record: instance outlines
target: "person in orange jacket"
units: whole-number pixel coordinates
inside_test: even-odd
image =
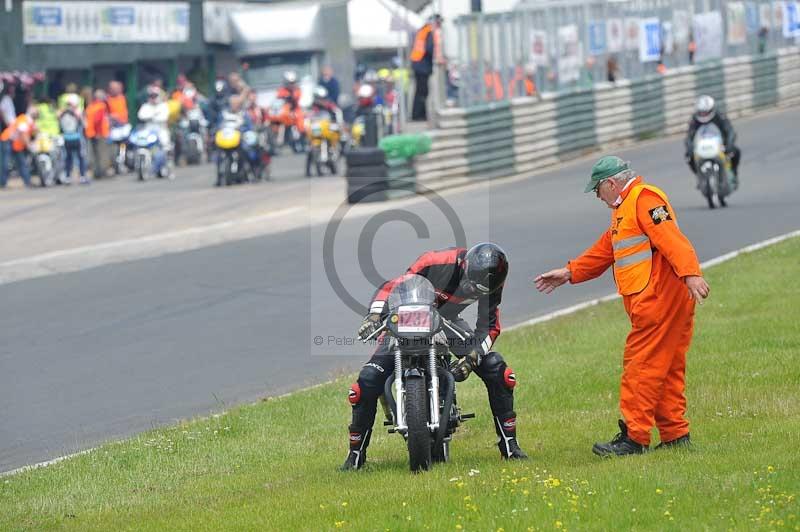
[[[85,134],[91,149],[93,168],[93,174],[95,179],[101,178],[106,176],[109,167],[108,140],[110,133],[110,118],[109,109],[106,100],[106,95],[105,91],[99,89],[94,91],[92,101],[87,107],[85,113]]]
[[[592,451],[601,456],[640,454],[649,448],[651,428],[655,425],[659,430],[662,447],[689,446],[689,424],[686,418],[685,378],[686,356],[692,335],[695,305],[709,295],[709,286],[703,278],[696,254],[689,240],[679,229],[676,215],[665,193],[657,187],[645,183],[617,156],[604,156],[594,166],[586,192],[593,192],[612,209],[610,226],[591,247],[564,267],[536,276],[535,285],[540,292],[549,293],[566,282],[578,283],[597,278],[612,266],[617,287],[632,325],[624,350],[620,397],[620,409],[624,419],[619,421],[620,433],[608,443],[595,443]]]
[[[127,124],[129,120],[127,102],[123,89],[123,84],[118,81],[111,81],[108,86],[107,100],[106,101],[109,111],[109,115],[112,127]]]
[[[9,159],[13,159],[18,172],[26,187],[31,187],[30,174],[30,170],[27,163],[27,151],[31,140],[35,135],[35,122],[38,117],[38,110],[32,105],[26,113],[18,115],[15,120],[0,133],[0,143],[7,143],[10,147],[10,154]],[[5,188],[9,175],[9,167],[4,163],[0,169],[0,188]]]

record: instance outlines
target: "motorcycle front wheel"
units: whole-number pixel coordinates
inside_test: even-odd
[[[417,472],[430,469],[431,461],[431,436],[428,426],[428,393],[425,379],[421,377],[409,377],[405,383],[406,422],[408,427],[407,440],[410,468],[411,472]]]

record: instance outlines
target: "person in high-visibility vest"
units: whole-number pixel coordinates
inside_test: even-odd
[[[522,96],[534,96],[536,93],[536,88],[534,79],[535,73],[535,67],[529,65],[524,68],[519,65],[515,67],[514,76],[509,83],[508,90],[509,97]]]
[[[5,128],[0,134],[0,142],[7,143],[6,148],[10,153],[8,158],[13,160],[18,172],[26,187],[31,187],[30,174],[30,170],[27,163],[27,151],[31,140],[35,135],[35,122],[38,117],[38,111],[35,107],[31,106],[26,113],[19,114],[12,123]],[[5,188],[9,175],[9,169],[5,163],[0,170],[0,188]]]
[[[610,226],[590,248],[562,268],[536,276],[535,287],[546,294],[567,282],[578,283],[599,277],[610,267],[632,325],[624,350],[620,397],[620,409],[624,419],[619,421],[620,433],[608,443],[596,443],[591,450],[599,456],[616,456],[643,453],[649,446],[652,426],[658,427],[661,442],[657,448],[684,447],[690,445],[689,424],[686,418],[685,377],[686,357],[693,331],[695,304],[709,296],[709,286],[703,278],[695,251],[690,241],[679,229],[676,215],[665,193],[657,187],[647,184],[618,157],[606,155],[594,165],[586,192],[593,192],[612,210]]]
[[[427,121],[427,100],[429,89],[429,79],[433,71],[433,63],[435,56],[440,55],[440,32],[442,17],[434,14],[429,21],[415,35],[412,49],[409,57],[415,78],[415,90],[411,117],[412,121]]]

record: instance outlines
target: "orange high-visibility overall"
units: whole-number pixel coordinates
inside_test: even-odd
[[[690,242],[678,228],[676,216],[665,194],[658,188],[644,184],[639,176],[622,194],[623,202],[612,212],[610,228],[582,255],[568,263],[573,284],[598,277],[613,264],[615,280],[632,325],[624,350],[620,397],[620,409],[627,424],[629,437],[641,445],[649,445],[651,428],[655,425],[659,430],[661,441],[672,441],[689,433],[689,424],[686,419],[685,378],[686,356],[692,336],[695,304],[681,278],[701,275],[697,256]]]

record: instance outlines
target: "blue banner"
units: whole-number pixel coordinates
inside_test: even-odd
[[[588,24],[587,30],[588,34],[588,46],[590,55],[600,55],[605,53],[607,48],[606,41],[606,26],[605,21],[593,21]]]
[[[758,5],[752,2],[748,2],[746,5],[746,10],[745,14],[747,34],[754,34],[758,32],[759,28],[759,20]]]
[[[32,11],[33,23],[38,26],[60,26],[62,23],[62,11],[60,7],[34,7]]]
[[[133,7],[129,7],[111,7],[107,9],[108,22],[112,25],[117,26],[129,26],[135,24],[135,11]]]

